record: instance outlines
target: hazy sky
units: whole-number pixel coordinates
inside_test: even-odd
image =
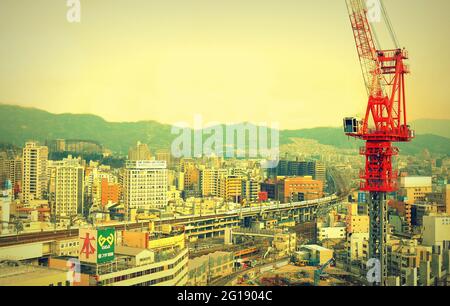
[[[0,103],[16,104],[41,108],[52,112],[93,113],[112,121],[156,120],[167,124],[182,121],[192,122],[194,114],[202,114],[205,122],[279,122],[282,129],[341,125],[343,116],[362,115],[367,100],[344,0],[81,0],[81,23],[68,23],[66,0],[0,0]],[[450,0],[384,0],[400,41],[409,50],[412,73],[407,80],[408,111],[410,119],[425,118],[450,118],[448,107],[450,76],[449,68],[450,40]]]

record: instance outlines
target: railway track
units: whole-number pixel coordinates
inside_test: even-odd
[[[79,235],[79,229],[69,229],[67,230],[61,230],[29,233],[17,235],[6,236],[0,237],[0,247],[10,246],[19,244],[34,243],[48,241],[59,239],[70,238],[75,237]],[[140,223],[130,224],[126,225],[127,229],[135,229],[148,226],[148,222],[142,222]],[[115,227],[116,230],[123,230],[125,229],[125,225],[111,225],[107,227]]]
[[[66,230],[60,230],[40,232],[28,233],[0,237],[0,247],[4,247],[21,244],[50,241],[58,239],[71,238],[79,235],[79,229],[68,229]],[[238,215],[248,216],[249,215],[258,214],[261,210],[254,208],[247,208],[242,210],[215,215],[195,216],[190,216],[166,219],[155,220],[155,224],[185,224],[194,221],[205,221],[214,218],[218,219]],[[98,227],[113,227],[117,230],[131,229],[135,229],[148,227],[149,221],[142,221],[138,223],[127,224],[105,225]],[[275,207],[268,208],[265,212],[269,212],[279,210],[288,210],[297,207],[299,207],[291,204],[282,204]],[[330,198],[328,204],[331,204],[336,201],[342,200],[343,197]],[[312,201],[308,202],[307,200],[303,205],[314,205],[318,206],[320,202]],[[327,203],[328,199],[322,199]]]

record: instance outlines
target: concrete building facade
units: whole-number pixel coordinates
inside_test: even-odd
[[[126,210],[130,215],[130,210],[143,211],[154,209],[163,209],[167,204],[167,170],[165,161],[128,161],[124,172],[123,181],[123,186],[124,202]]]
[[[48,178],[47,175],[48,149],[47,147],[38,145],[36,142],[27,142],[23,148],[22,163],[22,197],[24,204],[34,199],[44,199],[47,195]]]
[[[50,161],[48,165],[49,181],[49,199],[52,216],[64,216],[68,217],[83,213],[84,191],[84,167],[81,166],[81,158],[75,159],[71,156],[61,161]]]

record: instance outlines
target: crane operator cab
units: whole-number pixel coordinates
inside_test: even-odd
[[[350,134],[357,133],[359,124],[358,119],[353,117],[346,117],[348,118],[344,118],[344,130],[346,134]]]

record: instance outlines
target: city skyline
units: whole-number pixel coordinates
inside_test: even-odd
[[[98,115],[110,122],[153,120],[163,123],[191,122],[194,114],[199,113],[209,122],[280,122],[280,129],[292,129],[323,126],[339,126],[343,116],[362,115],[367,100],[344,5],[340,2],[318,1],[311,3],[288,1],[282,3],[249,1],[245,3],[209,1],[179,2],[134,1],[139,5],[127,6],[118,1],[81,1],[81,22],[73,25],[66,20],[67,7],[65,2],[42,1],[36,4],[23,1],[2,1],[0,13],[0,40],[0,63],[3,68],[0,73],[0,103],[12,104],[43,109],[53,113],[86,113]],[[447,101],[446,93],[449,43],[444,41],[440,44],[431,43],[428,33],[432,31],[442,38],[450,22],[444,15],[450,5],[447,0],[431,7],[421,0],[407,1],[385,1],[399,37],[414,59],[412,74],[407,77],[409,114],[411,120],[424,118],[437,119],[450,119],[445,109]],[[403,14],[401,7],[407,5],[409,14]],[[428,107],[429,99],[433,100],[433,108]],[[430,65],[430,53],[434,64]],[[276,105],[277,111],[270,111]],[[321,60],[310,61],[313,57]]]
[[[300,287],[448,287],[450,280],[450,119],[447,94],[450,43],[448,39],[450,1],[446,0],[365,0],[313,1],[235,0],[0,0],[0,286],[81,287],[158,286],[158,296],[167,302],[230,303],[269,302],[299,294]],[[285,295],[278,287],[292,287]]]

